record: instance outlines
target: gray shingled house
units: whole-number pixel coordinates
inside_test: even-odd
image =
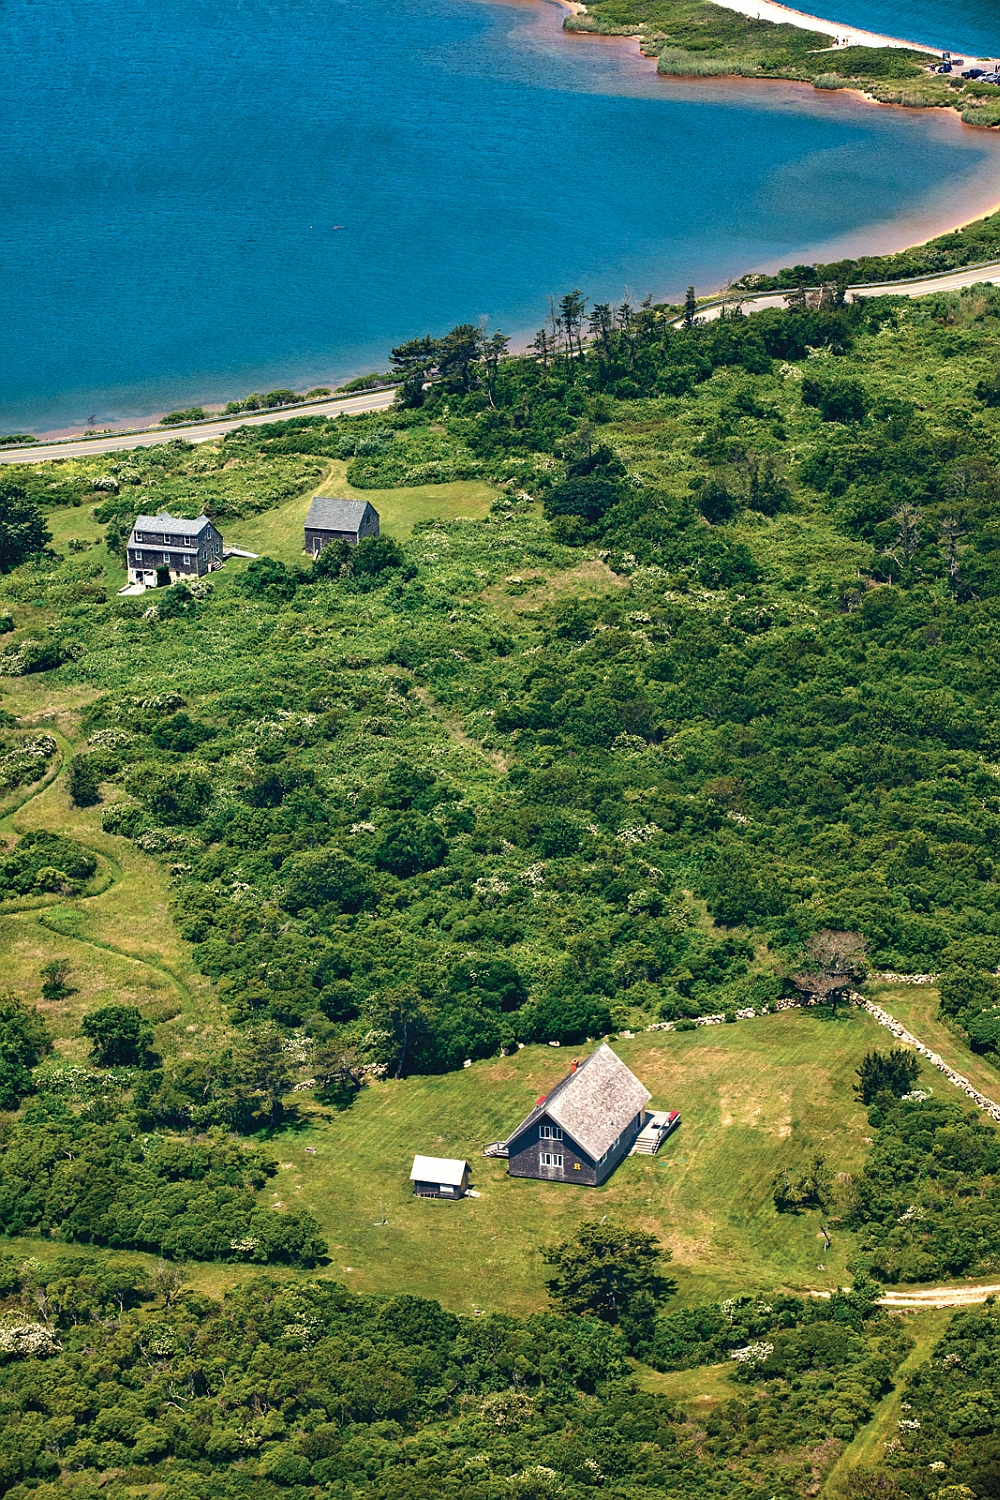
[[[158,568],[168,568],[171,583],[197,577],[222,566],[223,537],[206,516],[202,515],[195,519],[174,518],[166,512],[155,516],[140,515],[136,518],[127,549],[127,569],[130,583],[156,586]]]
[[[318,556],[327,545],[336,540],[345,540],[351,545],[357,545],[362,539],[378,537],[380,532],[379,515],[369,502],[316,495],[313,499],[305,522],[304,551],[312,557]]]
[[[506,1141],[510,1176],[572,1182],[590,1186],[602,1184],[632,1147],[644,1125],[650,1093],[605,1042],[601,1045],[542,1099]]]

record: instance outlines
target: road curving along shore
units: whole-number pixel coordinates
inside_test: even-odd
[[[903,280],[849,286],[844,293],[847,300],[893,295],[913,298],[934,293],[960,290],[965,287],[982,284],[1000,285],[1000,259],[988,264]],[[745,314],[788,305],[789,298],[798,295],[792,288],[781,291],[771,290],[757,294],[732,290],[698,306],[696,316],[699,321],[713,321],[738,309]],[[673,320],[673,326],[681,326],[686,319],[681,315]],[[806,288],[806,295],[819,295],[819,288]]]
[[[275,409],[267,412],[199,422],[195,424],[101,437],[66,440],[0,449],[0,463],[19,464],[80,457],[159,445],[178,438],[194,443],[213,440],[238,427],[257,426],[303,416],[332,416],[382,410],[392,405],[396,391],[390,389],[344,398],[315,402],[303,407]]]

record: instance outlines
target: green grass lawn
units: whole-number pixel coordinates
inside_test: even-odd
[[[949,1030],[938,1015],[938,990],[932,986],[891,986],[868,987],[866,991],[874,1001],[908,1029],[911,1033],[941,1056],[947,1064],[961,1073],[976,1087],[993,1100],[1000,1101],[1000,1070],[990,1064],[985,1057],[976,1054]],[[961,1097],[956,1089],[929,1065],[924,1064],[921,1086],[934,1088],[948,1096]],[[885,1039],[889,1044],[889,1032],[883,1032]]]
[[[245,520],[225,522],[224,533],[227,544],[275,557],[290,564],[300,562],[303,557],[304,523],[313,495],[320,494],[368,500],[379,513],[381,533],[406,540],[417,522],[431,520],[450,520],[462,517],[479,518],[487,514],[497,491],[485,482],[476,480],[391,490],[356,490],[346,483],[346,463],[333,461],[327,479],[301,496],[275,509]]]
[[[778,1217],[768,1187],[774,1170],[821,1149],[836,1172],[856,1172],[865,1154],[866,1115],[852,1099],[853,1070],[878,1037],[874,1022],[860,1011],[830,1023],[815,1012],[793,1012],[686,1033],[650,1033],[614,1043],[617,1051],[653,1093],[653,1106],[680,1108],[684,1123],[656,1158],[630,1157],[600,1190],[508,1178],[505,1162],[480,1157],[483,1143],[504,1137],[567,1070],[572,1050],[529,1046],[510,1058],[478,1063],[456,1074],[374,1083],[341,1115],[313,1113],[272,1142],[284,1164],[275,1185],[275,1202],[300,1204],[316,1214],[330,1243],[331,1273],[358,1290],[404,1290],[438,1299],[458,1312],[476,1307],[521,1312],[545,1306],[543,1247],[572,1232],[582,1216],[619,1212],[653,1232],[672,1250],[682,1299],[692,1300],[760,1287],[829,1287],[846,1280],[852,1236],[835,1231],[833,1250],[822,1252],[817,1213]],[[414,1198],[407,1176],[416,1152],[470,1159],[478,1198],[454,1203]]]

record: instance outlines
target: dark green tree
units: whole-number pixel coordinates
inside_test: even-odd
[[[884,1090],[898,1098],[912,1091],[921,1071],[916,1054],[900,1048],[893,1048],[885,1055],[874,1049],[866,1054],[857,1070],[858,1083],[855,1088],[855,1095],[865,1105],[871,1104],[878,1093]]]
[[[149,1055],[153,1039],[153,1029],[150,1023],[144,1020],[137,1007],[125,1005],[109,1005],[86,1014],[81,1024],[81,1032],[92,1044],[92,1058],[102,1067],[123,1066],[145,1067],[149,1065]]]
[[[439,344],[437,364],[443,382],[452,389],[465,395],[475,384],[474,368],[481,357],[484,340],[482,333],[473,324],[462,324],[452,329]]]
[[[33,1091],[34,1086],[30,1071],[52,1047],[52,1040],[46,1023],[35,1007],[29,1005],[9,991],[0,995],[0,1109],[11,1110],[16,1109],[22,1097]]]
[[[80,808],[94,805],[100,801],[99,784],[99,777],[92,759],[86,755],[76,755],[70,762],[68,774],[68,788],[73,805]]]
[[[357,578],[374,578],[390,570],[403,568],[406,562],[405,554],[399,543],[389,536],[382,536],[375,538],[363,538],[351,552],[349,560],[351,574]]]
[[[272,1022],[262,1022],[243,1031],[232,1051],[231,1084],[244,1108],[248,1105],[272,1127],[279,1123],[284,1112],[283,1099],[293,1086],[294,1076],[282,1031]]]
[[[38,508],[29,498],[24,488],[14,483],[5,481],[0,483],[0,574],[8,573],[34,554],[40,552],[51,539],[51,535]]]
[[[671,1252],[659,1244],[654,1235],[609,1217],[599,1222],[592,1221],[581,1224],[575,1236],[542,1252],[544,1261],[554,1269],[546,1284],[550,1298],[561,1312],[594,1316],[607,1323],[628,1325],[631,1319],[643,1321],[675,1290],[675,1283],[663,1273],[663,1264],[671,1259]]]
[[[400,878],[407,878],[442,864],[447,854],[448,844],[438,825],[411,811],[390,824],[375,852],[376,863],[381,868]]]
[[[399,985],[370,996],[364,1007],[364,1016],[370,1027],[370,1033],[365,1045],[375,1060],[392,1071],[394,1078],[402,1077],[410,1054],[426,1029],[426,1016],[421,995],[414,985]]]
[[[75,993],[74,989],[68,982],[70,971],[69,961],[64,958],[56,958],[42,965],[40,973],[43,982],[41,989],[43,997],[53,1004]]]
[[[374,892],[369,870],[355,860],[335,849],[308,850],[291,856],[281,869],[285,885],[285,905],[289,911],[296,912],[307,908],[318,909],[332,904],[339,910],[357,912],[370,901]]]
[[[806,1170],[794,1178],[787,1169],[781,1169],[773,1177],[771,1183],[773,1201],[778,1212],[799,1213],[809,1207],[827,1207],[832,1199],[833,1187],[833,1177],[822,1155],[817,1153]]]

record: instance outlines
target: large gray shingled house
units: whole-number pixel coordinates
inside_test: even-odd
[[[315,559],[330,542],[344,540],[356,546],[362,539],[379,537],[380,527],[378,512],[366,501],[317,496],[313,498],[305,523],[304,551]]]
[[[506,1140],[510,1176],[572,1182],[592,1186],[602,1184],[633,1146],[646,1121],[646,1107],[651,1094],[604,1041],[581,1065],[574,1063],[571,1071],[531,1112]]]
[[[157,569],[166,567],[171,583],[200,576],[222,566],[223,537],[206,516],[202,515],[195,519],[175,518],[165,512],[155,516],[137,515],[126,552],[129,583],[154,587],[157,581]]]

